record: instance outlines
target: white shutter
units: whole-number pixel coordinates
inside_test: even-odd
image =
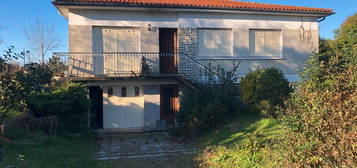
[[[263,56],[265,55],[264,51],[265,39],[264,35],[266,34],[262,31],[255,31],[255,54],[253,55],[258,56]]]
[[[214,32],[209,30],[205,30],[207,31],[204,31],[203,42],[204,40],[204,47],[208,49],[214,49],[215,47],[215,41]]]
[[[131,53],[134,52],[138,52],[140,51],[139,42],[139,30],[138,30],[134,28],[119,28],[121,29],[117,29],[118,35],[118,52],[127,52]],[[140,71],[140,67],[141,57],[138,56],[134,54],[132,55],[130,54],[120,55],[120,59],[117,60],[117,71],[121,72],[130,73],[132,71],[138,74]]]
[[[198,34],[198,55],[201,56],[213,56],[211,57],[220,56],[232,56],[233,51],[232,40],[232,32],[231,30],[219,29],[199,29]]]
[[[103,31],[103,52],[117,52],[117,33],[116,29],[109,28],[105,28],[101,31]],[[104,73],[106,74],[110,73],[114,73],[116,70],[115,62],[116,58],[113,54],[105,54],[104,57]]]
[[[104,30],[103,28],[103,52],[117,52],[117,34],[116,29],[109,29],[105,28]]]
[[[251,30],[250,33],[250,55],[253,56],[265,56],[274,57],[281,56],[281,32],[277,30]]]
[[[118,34],[118,52],[139,52],[139,30],[133,29],[119,29],[117,30]]]
[[[265,42],[264,51],[265,55],[263,56],[280,56],[280,52],[281,48],[280,43],[280,32],[278,31],[266,31],[265,34]]]
[[[132,28],[105,28],[101,31],[103,31],[103,52],[140,52],[139,39],[140,41],[139,34],[139,30]],[[132,71],[138,73],[140,69],[140,62],[141,58],[133,55],[127,54],[127,55],[112,53],[114,54],[106,54],[104,57],[104,71],[106,74],[111,73],[129,73]]]

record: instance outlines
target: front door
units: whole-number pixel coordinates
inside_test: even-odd
[[[176,74],[177,72],[177,54],[176,56],[177,48],[177,29],[175,28],[160,28],[159,31],[159,37],[160,57],[160,73],[165,74]]]
[[[103,127],[103,92],[101,87],[99,86],[93,86],[89,87],[89,95],[91,102],[90,122],[90,127],[93,129],[102,129]]]
[[[179,96],[178,85],[163,85],[161,86],[160,101],[160,105],[161,109],[160,116],[161,120],[165,120],[169,123],[174,123],[175,117],[175,113],[178,112],[179,106]]]

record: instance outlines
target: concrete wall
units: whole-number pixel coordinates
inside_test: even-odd
[[[75,10],[71,10],[68,19],[70,25],[82,25],[105,26],[134,27],[148,27],[149,24],[153,27],[159,27],[174,28],[180,27],[203,28],[253,28],[276,29],[295,29],[302,26],[306,29],[310,29],[317,30],[318,28],[317,17],[301,16],[294,15],[288,16],[269,15],[255,14],[256,15],[248,14],[220,13],[188,12],[181,13],[153,11],[153,10],[145,12],[141,11],[131,11],[109,10],[96,10],[79,9]]]
[[[241,61],[240,75],[244,75],[251,69],[262,67],[275,66],[283,70],[284,73],[292,79],[296,79],[297,74],[303,69],[306,60],[318,46],[318,26],[317,17],[297,16],[257,15],[222,13],[195,13],[191,12],[185,13],[167,13],[155,11],[142,12],[128,11],[83,10],[72,10],[69,15],[70,35],[70,51],[91,51],[102,52],[102,42],[100,27],[133,27],[140,28],[141,52],[159,52],[159,33],[158,28],[163,27],[178,28],[179,40],[179,51],[194,57],[197,57],[197,29],[202,28],[225,28],[232,29],[233,33],[233,56],[228,58],[220,58],[210,59],[198,58],[202,63],[206,64],[211,61],[214,64],[219,64],[229,69],[233,66],[233,61]],[[278,29],[282,31],[283,45],[282,58],[253,58],[249,57],[249,29]],[[81,66],[86,65],[82,69],[83,73],[87,72],[91,73],[90,65],[94,63],[91,59],[87,59]],[[155,67],[153,71],[158,71],[160,67]],[[186,61],[182,58],[181,61]]]
[[[318,30],[307,30],[303,31],[300,29],[281,29],[282,33],[282,57],[251,57],[249,51],[249,28],[244,28],[232,29],[233,33],[233,56],[221,57],[197,57],[197,33],[198,29],[193,29],[183,28],[185,29],[180,29],[179,40],[180,51],[194,57],[203,64],[211,63],[214,66],[220,65],[221,66],[228,70],[232,69],[234,63],[240,63],[239,70],[239,75],[244,75],[250,71],[259,68],[274,66],[282,70],[289,81],[294,81],[298,80],[298,73],[303,70],[305,62],[318,48]],[[186,61],[183,58],[182,61]]]
[[[144,86],[144,101],[145,99],[144,108],[144,123],[145,127],[150,128],[156,128],[157,126],[157,121],[161,120],[160,119],[160,86],[158,85],[150,85],[148,86]]]
[[[126,123],[132,120],[134,124],[142,123],[141,128],[157,128],[157,123],[160,119],[160,85],[177,84],[177,80],[166,79],[156,80],[139,80],[131,79],[129,80],[110,80],[94,82],[89,83],[90,86],[102,86],[103,90],[103,123],[105,129],[110,128],[128,128],[129,123]],[[119,89],[124,86],[131,88],[137,86],[141,87],[142,95],[139,97],[120,97],[121,89]],[[108,98],[107,91],[109,87],[113,88],[113,97]],[[125,112],[129,112],[125,115],[121,115],[125,113]],[[119,124],[127,125],[123,127]],[[129,90],[126,92],[130,92]]]
[[[123,86],[109,87],[113,89],[113,96],[109,97],[108,94],[108,87],[103,87],[103,129],[118,128],[142,128],[144,125],[144,98],[143,93],[139,96],[134,96],[134,86],[130,85],[130,86]],[[121,87],[126,87],[127,91],[127,97],[121,97]],[[143,88],[139,86],[135,86],[141,88],[141,92]]]
[[[92,43],[92,26],[86,25],[69,25],[69,52],[87,52],[92,51],[93,46]],[[93,57],[85,55],[81,55],[77,54],[78,55],[71,55],[71,58],[67,61],[69,61],[69,73],[71,74],[75,74],[79,76],[90,77],[94,74],[93,67],[94,67],[93,62]]]

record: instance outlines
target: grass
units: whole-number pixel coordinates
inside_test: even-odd
[[[2,142],[1,144],[4,149],[4,153],[0,156],[1,160],[0,165],[1,168],[9,166],[16,166],[16,168],[169,168],[188,168],[193,167],[192,154],[178,155],[168,155],[160,157],[148,158],[124,159],[120,159],[105,161],[99,161],[94,159],[96,149],[96,145],[94,139],[72,138],[71,139],[58,137],[45,137],[45,136],[37,141],[23,144],[16,142],[8,143]]]
[[[206,149],[197,155],[176,155],[151,158],[125,159],[120,159],[108,161],[100,161],[94,160],[94,156],[96,149],[95,140],[71,139],[56,137],[44,137],[32,144],[2,143],[5,152],[2,156],[2,160],[0,163],[0,167],[6,167],[10,165],[20,168],[171,168],[194,167],[194,164],[200,167],[219,168],[238,168],[271,167],[277,167],[281,153],[279,146],[283,137],[285,132],[280,122],[275,119],[268,119],[253,115],[241,117],[219,129],[213,131],[204,136],[198,138],[194,141],[197,145],[208,146]]]
[[[279,147],[283,136],[285,135],[284,130],[280,122],[275,119],[268,119],[253,115],[248,116],[242,116],[229,124],[204,136],[197,139],[198,144],[209,146],[204,151],[195,158],[199,165],[199,167],[222,168],[235,168],[268,167],[276,167],[279,163],[279,159],[282,159],[280,153],[282,152]]]
[[[4,149],[4,153],[2,159],[0,163],[0,167],[15,166],[18,168],[84,168],[110,168],[110,167],[100,162],[93,159],[94,154],[95,150],[95,146],[94,142],[88,140],[76,139],[69,139],[57,137],[46,137],[34,143],[29,144],[9,143],[2,143]]]

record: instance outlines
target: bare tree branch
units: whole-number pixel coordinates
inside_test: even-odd
[[[24,28],[24,33],[28,42],[29,42],[31,46],[35,51],[41,59],[41,62],[44,63],[45,61],[45,56],[46,56],[48,52],[52,51],[61,47],[63,38],[55,31],[55,25],[46,23],[39,19],[37,19],[28,25],[28,27]]]

